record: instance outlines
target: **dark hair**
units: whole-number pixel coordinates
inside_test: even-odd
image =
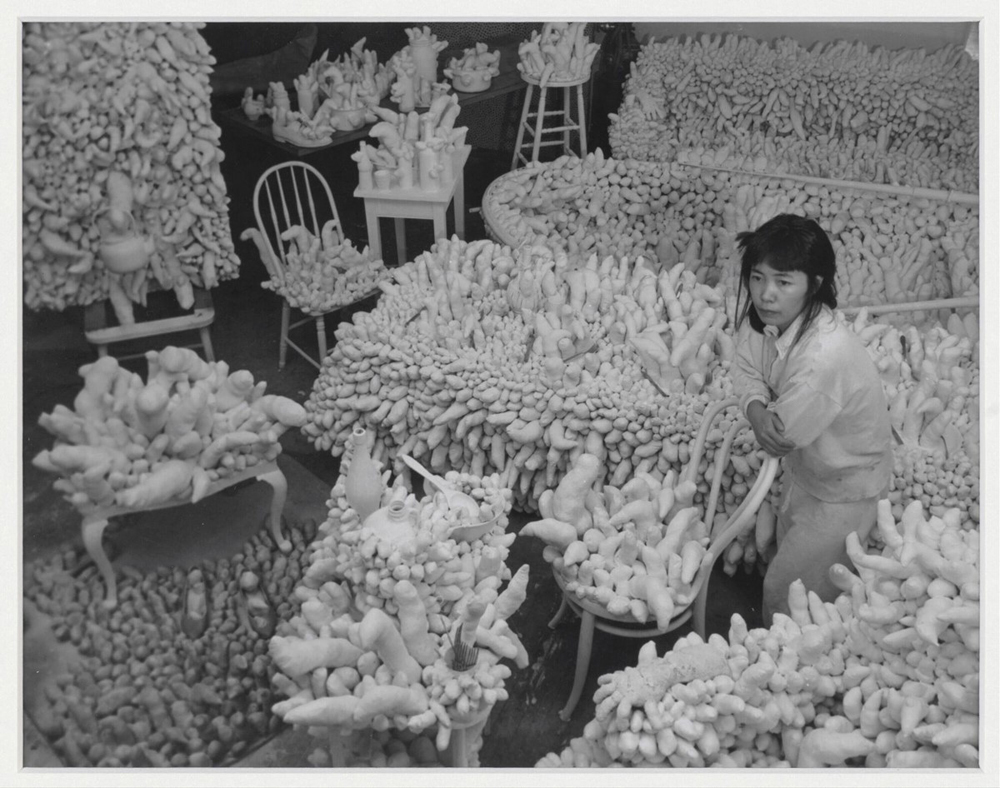
[[[755,266],[764,263],[779,271],[802,271],[808,278],[808,288],[803,320],[795,339],[796,343],[815,319],[824,305],[834,309],[837,305],[835,277],[836,269],[835,253],[829,237],[816,221],[792,214],[779,214],[763,224],[755,231],[742,232],[737,235],[737,245],[741,255],[741,266],[736,311],[737,315],[736,328],[740,327],[745,319],[749,319],[751,327],[758,332],[763,332],[764,326],[749,296],[749,279]]]

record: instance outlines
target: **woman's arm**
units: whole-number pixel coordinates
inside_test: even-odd
[[[759,445],[771,456],[781,457],[796,447],[782,435],[782,422],[768,406],[771,399],[769,387],[765,381],[762,368],[763,360],[763,337],[755,332],[747,325],[738,334],[735,362],[731,370],[733,377],[735,390],[740,399],[740,410],[746,414]]]
[[[742,412],[747,413],[750,402],[759,401],[765,405],[771,400],[770,393],[761,368],[763,337],[755,333],[748,325],[744,325],[737,335],[735,361],[731,368],[735,392],[739,398],[739,407]]]
[[[799,448],[809,445],[819,437],[831,424],[843,408],[819,387],[826,376],[820,375],[809,369],[803,369],[795,372],[783,388],[773,406],[773,410],[783,425],[782,433],[786,439]]]
[[[759,445],[770,455],[776,457],[782,457],[796,447],[794,443],[786,438],[783,434],[783,425],[781,419],[760,400],[752,400],[747,407],[747,416]]]

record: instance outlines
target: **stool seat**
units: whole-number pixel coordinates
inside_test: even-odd
[[[569,87],[586,84],[590,78],[589,74],[571,80],[565,80],[549,79],[544,87],[552,88]],[[536,77],[532,75],[521,73],[521,79],[529,85],[541,86],[540,80]]]
[[[573,132],[577,133],[579,141],[579,154],[582,159],[587,153],[585,114],[583,87],[590,79],[590,74],[572,80],[562,81],[548,81],[544,85],[535,77],[521,73],[521,77],[527,84],[523,108],[513,155],[511,169],[538,162],[541,147],[561,146],[565,154],[574,154],[571,142]],[[546,110],[549,89],[562,92],[562,109]],[[532,101],[535,87],[538,91],[536,108],[532,112]],[[575,93],[577,105],[575,119],[572,113],[573,94]],[[522,152],[526,147],[531,149],[530,159]],[[525,141],[525,131],[532,135],[530,140]],[[556,139],[542,139],[553,135],[561,135]],[[550,125],[549,120],[562,125]]]

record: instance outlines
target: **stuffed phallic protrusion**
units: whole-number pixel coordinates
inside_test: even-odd
[[[75,396],[72,410],[61,405],[39,418],[39,424],[56,437],[56,445],[33,458],[36,467],[63,476],[56,484],[73,505],[82,509],[114,505],[137,508],[198,501],[210,492],[213,483],[273,459],[282,451],[278,439],[285,430],[303,425],[307,415],[304,407],[288,398],[264,394],[266,382],[255,382],[249,370],[231,371],[224,361],[207,362],[190,349],[171,346],[146,352],[147,376],[123,369],[110,355],[80,368],[84,388]]]
[[[238,267],[230,237],[225,180],[220,169],[219,127],[208,118],[210,104],[207,88],[210,57],[194,49],[206,46],[195,25],[183,23],[165,30],[156,24],[100,21],[38,23],[34,37],[52,43],[50,51],[36,59],[37,51],[25,45],[25,75],[38,89],[25,98],[23,198],[26,206],[24,228],[25,304],[30,308],[59,309],[109,300],[122,326],[134,322],[133,303],[144,303],[153,280],[165,290],[173,289],[183,309],[193,286],[213,287],[220,279],[233,277]],[[121,41],[128,36],[139,42],[139,53],[122,51]],[[184,55],[178,43],[165,45],[167,38],[188,44]]]
[[[504,682],[512,675],[506,659],[523,669],[531,660],[508,620],[527,598],[528,565],[511,574],[505,563],[514,534],[503,533],[511,497],[496,475],[482,477],[448,472],[445,480],[472,497],[497,526],[469,541],[453,539],[439,496],[428,495],[419,501],[400,476],[393,482],[386,470],[384,505],[405,511],[412,535],[403,545],[384,529],[360,522],[347,501],[343,473],[331,489],[329,518],[320,528],[310,565],[293,595],[302,602],[299,613],[280,625],[268,648],[278,670],[273,681],[281,697],[272,710],[289,723],[308,726],[316,736],[326,736],[328,729],[423,732],[439,751],[447,750],[453,729],[467,729],[473,743],[495,702],[508,698]],[[469,659],[455,663],[459,651]]]
[[[368,247],[358,250],[349,239],[342,236],[337,221],[331,220],[320,229],[320,236],[314,236],[302,225],[294,225],[284,232],[278,242],[289,244],[282,263],[276,259],[265,239],[256,228],[247,229],[241,235],[241,239],[249,239],[255,243],[270,277],[262,283],[262,287],[274,291],[286,299],[290,305],[312,315],[321,315],[333,309],[353,302],[376,290],[382,282],[388,281],[389,273],[381,259],[374,259]]]
[[[582,452],[555,489],[542,492],[538,502],[543,519],[527,523],[520,534],[539,538],[546,543],[542,556],[560,576],[567,594],[601,605],[612,615],[628,616],[641,624],[653,619],[659,629],[667,630],[674,616],[693,601],[696,578],[707,548],[709,536],[699,507],[692,505],[697,486],[689,480],[678,482],[674,473],[660,480],[648,474],[638,473],[620,487],[611,484],[595,487],[602,465],[596,455]]]
[[[856,572],[838,563],[829,574],[842,593],[833,601],[825,601],[798,579],[789,586],[789,614],[776,614],[769,628],[749,629],[740,615],[732,616],[727,639],[714,633],[705,645],[717,650],[727,669],[713,676],[654,681],[655,649],[641,648],[637,666],[599,678],[595,717],[567,749],[543,757],[538,766],[650,765],[743,767],[752,766],[934,768],[978,767],[979,755],[978,532],[957,508],[928,516],[918,499],[907,504],[898,523],[888,499],[879,503],[878,527],[884,547],[864,551],[853,537],[846,541]],[[689,635],[677,641],[668,657],[690,652],[697,639]]]

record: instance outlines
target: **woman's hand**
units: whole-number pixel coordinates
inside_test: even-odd
[[[767,453],[774,457],[782,457],[794,449],[795,445],[783,436],[783,424],[777,414],[767,409],[763,402],[757,400],[750,403],[747,409],[747,416],[759,444]]]

